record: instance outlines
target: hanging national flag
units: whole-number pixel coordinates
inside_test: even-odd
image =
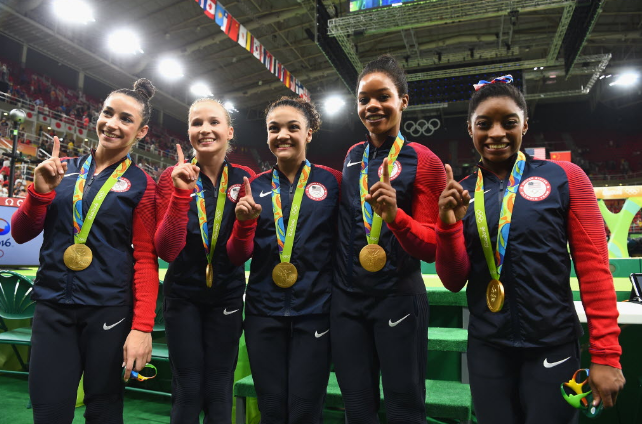
[[[75,133],[75,125],[68,123],[67,124],[66,122],[65,127],[66,132],[71,133]]]
[[[554,152],[550,152],[550,159],[553,160],[562,161],[566,161],[571,162],[571,151],[558,151]]]
[[[290,88],[290,74],[288,70],[286,69],[284,69],[283,73],[283,77],[282,81],[285,83],[286,87]]]
[[[199,6],[203,9],[205,8],[206,0],[195,0],[198,4],[199,2]]]
[[[222,29],[224,25],[224,20],[226,11],[223,6],[218,3],[216,5],[214,21],[218,24]]]
[[[38,121],[46,124],[49,125],[51,124],[51,119],[49,116],[41,114],[39,114],[38,117]]]
[[[280,62],[276,59],[274,59],[275,64],[274,69],[274,73],[277,78],[282,79],[280,78],[281,72],[281,66]]]
[[[29,120],[34,120],[35,118],[35,113],[32,111],[27,111],[26,114],[26,118]]]
[[[216,6],[216,0],[201,0],[206,4],[203,7],[205,15],[211,19],[214,19],[215,10]]]
[[[82,128],[77,128],[76,131],[76,135],[77,135],[84,138],[85,137],[86,137],[87,132],[88,131]]]
[[[229,25],[229,29],[226,33],[233,41],[237,42],[238,40],[239,34],[240,24],[237,20],[230,16],[229,17],[229,21],[232,21]]]
[[[263,62],[267,69],[271,72],[273,71],[273,58],[272,54],[267,51],[265,51]]]
[[[262,53],[263,47],[259,41],[258,39],[254,38],[253,42],[253,54],[257,59],[262,60]]]
[[[51,128],[57,131],[63,131],[64,129],[64,123],[58,120],[52,119],[51,121],[51,125],[49,126],[53,127]]]
[[[535,148],[526,148],[524,149],[525,153],[529,155],[535,159],[544,160],[546,159],[546,151],[545,147],[539,147]]]
[[[221,30],[228,34],[230,28],[231,22],[231,15],[226,11],[224,11],[223,16],[223,23],[221,26]]]
[[[253,37],[249,31],[247,33],[247,39],[245,48],[248,52],[252,52],[254,40],[254,35]]]
[[[247,30],[243,25],[239,25],[238,38],[238,44],[245,48],[247,43],[247,38],[248,34]]]

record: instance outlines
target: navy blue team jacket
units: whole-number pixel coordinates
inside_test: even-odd
[[[338,172],[322,166],[312,164],[310,175],[302,200],[290,263],[296,266],[298,273],[298,279],[294,286],[285,289],[276,286],[272,279],[272,270],[280,261],[276,236],[271,196],[272,190],[272,171],[265,172],[256,176],[251,185],[254,201],[263,208],[257,222],[249,282],[246,293],[246,313],[253,315],[282,316],[294,316],[329,313],[333,262],[336,234],[336,223],[340,193]],[[303,162],[292,185],[285,175],[279,172],[281,196],[284,224],[287,228],[291,206],[299,177],[303,166]]]

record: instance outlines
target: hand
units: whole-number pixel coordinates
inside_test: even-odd
[[[594,400],[592,405],[597,406],[601,399],[605,408],[609,408],[615,405],[618,394],[623,388],[626,381],[621,370],[607,365],[591,363],[589,371],[589,382],[592,392]]]
[[[125,373],[124,377],[125,381],[129,380],[132,369],[134,369],[139,372],[151,361],[152,343],[151,333],[147,333],[137,330],[131,330],[127,338],[123,347],[123,367],[125,367]]]
[[[54,144],[51,157],[38,165],[34,171],[34,188],[37,193],[44,194],[51,192],[59,185],[67,169],[67,162],[62,163],[59,158],[60,146],[59,138],[55,135],[53,142]]]
[[[445,168],[447,179],[446,187],[440,196],[438,203],[439,209],[439,216],[442,222],[446,224],[451,225],[463,219],[467,211],[471,198],[468,190],[464,190],[462,186],[458,182],[454,180],[452,168],[446,163]]]
[[[187,190],[194,190],[198,176],[200,172],[200,168],[191,163],[185,163],[184,159],[184,155],[180,144],[176,144],[176,147],[178,159],[178,163],[174,168],[171,175],[175,188]]]
[[[245,195],[240,198],[236,206],[235,211],[236,216],[238,221],[244,221],[258,218],[262,210],[262,208],[260,204],[255,203],[252,195],[251,186],[247,177],[243,177],[243,182],[244,180]]]
[[[365,198],[365,199],[372,207],[375,213],[377,213],[386,223],[390,223],[394,221],[397,212],[396,191],[390,183],[390,175],[388,163],[388,158],[384,158],[382,166],[382,181],[379,181],[372,186]]]

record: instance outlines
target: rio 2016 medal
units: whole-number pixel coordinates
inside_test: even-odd
[[[490,281],[487,287],[486,294],[487,306],[491,312],[498,312],[502,309],[504,302],[505,296],[504,292],[504,288],[502,284],[499,280],[494,279]]]
[[[376,272],[380,270],[385,266],[387,258],[385,250],[381,246],[377,244],[368,244],[361,249],[359,256],[359,260],[361,264],[364,269],[370,272]]]
[[[66,266],[70,269],[74,271],[80,271],[85,269],[91,264],[93,257],[92,251],[89,247],[84,244],[71,244],[65,251],[63,255],[63,260]]]
[[[298,276],[298,272],[295,266],[288,262],[282,262],[275,266],[272,272],[272,276],[274,283],[278,286],[282,288],[288,288],[292,286],[296,283]]]

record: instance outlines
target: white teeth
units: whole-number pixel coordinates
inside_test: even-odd
[[[491,149],[500,149],[504,148],[508,146],[508,144],[492,144],[487,146]]]
[[[378,120],[384,117],[382,116],[376,115],[378,116],[370,116],[366,118],[366,120],[371,121]]]
[[[205,139],[201,139],[200,142],[202,143],[209,142],[213,142],[216,140],[212,138],[207,138]]]
[[[110,133],[105,132],[103,133],[106,137],[113,138],[117,138],[118,136],[118,135]]]

